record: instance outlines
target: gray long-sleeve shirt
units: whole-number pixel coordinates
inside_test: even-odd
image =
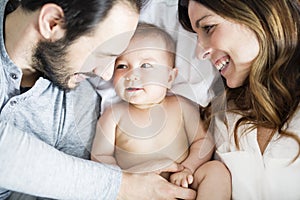
[[[9,194],[8,190],[57,199],[115,199],[121,182],[121,173],[120,169],[86,160],[81,158],[88,158],[99,112],[99,104],[100,100],[93,88],[87,81],[83,82],[75,91],[67,92],[61,90],[46,79],[40,78],[32,88],[24,93],[20,93],[20,83],[22,76],[22,72],[10,59],[5,48],[3,36],[3,25],[4,11],[7,0],[0,2],[0,49],[1,53],[0,68],[0,199],[4,199]]]

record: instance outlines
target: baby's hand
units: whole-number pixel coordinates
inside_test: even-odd
[[[173,174],[170,177],[170,182],[179,186],[187,188],[189,187],[187,186],[193,182],[193,175],[190,169],[186,168],[183,168],[185,169],[181,171]]]

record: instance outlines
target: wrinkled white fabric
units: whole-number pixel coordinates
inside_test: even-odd
[[[227,128],[220,118],[216,120],[215,133],[215,137],[217,149],[216,154],[216,158],[224,162],[230,171],[232,178],[232,198],[238,200],[300,200],[300,158],[293,162],[292,161],[298,153],[299,149],[298,143],[293,139],[285,137],[279,137],[278,132],[273,137],[262,155],[257,141],[257,130],[255,129],[242,136],[239,144],[240,146],[240,150],[237,149],[234,142],[233,133],[233,126],[240,116],[227,113],[226,118],[229,124]],[[287,130],[299,136],[300,136],[300,109],[298,111],[289,125]],[[239,129],[238,133],[240,135],[245,126],[244,126]]]

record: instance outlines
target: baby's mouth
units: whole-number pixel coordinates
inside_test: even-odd
[[[216,62],[215,65],[215,66],[219,72],[220,72],[227,67],[230,61],[230,60],[229,56],[224,56],[226,57],[223,57]]]
[[[133,92],[143,90],[143,88],[127,87],[129,88],[126,88],[126,91],[131,92]]]

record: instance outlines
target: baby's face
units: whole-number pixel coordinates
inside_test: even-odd
[[[161,102],[164,98],[168,88],[171,86],[173,79],[172,75],[176,72],[173,68],[174,63],[171,53],[165,50],[166,49],[164,43],[158,38],[144,38],[138,37],[132,39],[126,51],[116,60],[113,82],[116,92],[122,99],[130,103],[139,105],[154,104]]]

